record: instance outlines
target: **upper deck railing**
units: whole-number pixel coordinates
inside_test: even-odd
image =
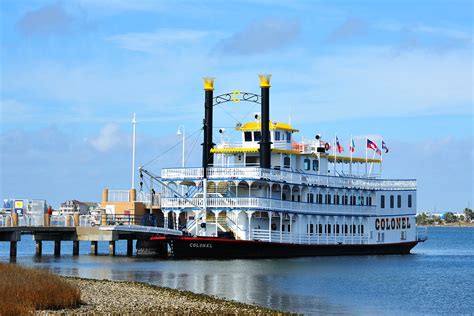
[[[416,180],[380,179],[361,178],[337,176],[327,176],[293,172],[271,169],[265,169],[257,167],[212,167],[207,169],[207,175],[208,179],[246,180],[265,180],[279,182],[284,182],[294,184],[301,184],[351,189],[378,190],[416,190]],[[190,179],[198,180],[203,178],[203,168],[175,168],[173,169],[162,169],[161,174],[162,178],[171,180]]]

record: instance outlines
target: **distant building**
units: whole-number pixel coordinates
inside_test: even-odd
[[[89,212],[94,210],[100,206],[100,203],[92,202],[83,202],[76,200],[68,200],[60,204],[61,205],[59,211],[60,214],[68,214],[72,215],[74,212],[78,212],[82,215],[90,214],[89,213]]]

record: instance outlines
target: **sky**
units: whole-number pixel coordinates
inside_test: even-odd
[[[296,139],[320,134],[326,139],[333,139],[336,133],[348,153],[351,135],[355,138],[358,156],[364,155],[364,139],[368,135],[380,143],[382,136],[391,151],[384,156],[383,177],[418,179],[418,211],[459,211],[473,204],[473,133],[473,1],[407,1],[280,1],[260,0],[220,1],[30,0],[1,0],[0,9],[0,198],[44,198],[54,206],[68,199],[100,201],[102,188],[125,189],[131,188],[131,120],[134,112],[137,116],[137,164],[158,173],[161,167],[181,166],[181,136],[175,133],[182,124],[186,133],[186,165],[200,166],[201,127],[203,115],[203,76],[215,77],[215,94],[239,91],[259,93],[258,73],[272,73],[270,99],[272,120],[292,123],[300,132]],[[236,123],[251,119],[258,106],[241,102],[216,107],[214,126],[226,128],[227,137],[238,137],[232,130]]]

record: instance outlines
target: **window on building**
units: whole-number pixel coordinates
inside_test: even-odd
[[[323,226],[324,225],[320,224],[318,226],[318,233],[321,234],[322,234]]]
[[[254,134],[254,141],[260,141],[261,139],[261,132],[259,131],[255,131]]]
[[[323,198],[322,194],[318,194],[317,197],[317,202],[318,204],[322,204]]]
[[[246,142],[248,142],[252,141],[252,133],[250,132],[244,132],[244,138]]]
[[[289,144],[291,141],[291,133],[290,132],[286,132],[286,139]]]
[[[339,234],[340,232],[340,225],[339,224],[335,225],[336,227],[336,234]]]
[[[311,162],[310,159],[306,158],[305,160],[304,158],[304,170],[310,170],[311,166]]]
[[[394,195],[390,195],[390,208],[394,208]]]
[[[401,208],[402,200],[402,199],[401,195],[397,195],[397,208]]]
[[[275,131],[275,135],[274,133],[275,137],[275,140],[278,141],[280,140],[280,131]]]
[[[284,157],[284,167],[286,168],[290,168],[291,162],[290,157]]]
[[[314,161],[313,159],[313,171],[314,171],[318,172],[319,170],[319,160],[315,159]]]
[[[412,208],[412,195],[410,195],[412,194],[408,195],[408,208]]]
[[[380,206],[381,208],[385,208],[385,195],[381,195]]]
[[[325,198],[325,202],[326,204],[330,204],[332,203],[332,199],[330,194],[326,194]]]

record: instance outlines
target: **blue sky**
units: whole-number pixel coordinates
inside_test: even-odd
[[[151,1],[95,0],[58,1],[32,1],[2,0],[1,5],[0,90],[0,197],[45,198],[55,206],[65,199],[99,200],[102,187],[129,188],[130,182],[131,146],[131,115],[136,111],[138,120],[137,162],[142,165],[179,141],[176,130],[183,123],[189,135],[199,130],[203,113],[202,76],[216,76],[216,93],[238,90],[259,93],[257,73],[272,73],[271,116],[272,120],[290,121],[308,138],[319,132],[328,139],[337,133],[341,141],[348,144],[351,134],[361,139],[366,135],[382,135],[391,150],[384,163],[384,176],[389,177],[418,179],[418,210],[459,210],[473,203],[473,3],[469,1]],[[230,127],[258,109],[251,105],[238,103],[216,109],[215,126]],[[157,171],[161,167],[180,165],[180,146],[150,164],[149,168]],[[199,165],[200,140],[193,136],[188,139],[188,165]]]

